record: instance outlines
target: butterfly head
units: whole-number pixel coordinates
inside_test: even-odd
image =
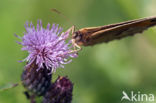
[[[80,46],[83,45],[83,34],[79,31],[77,31],[73,33],[72,38],[73,43],[74,43]]]

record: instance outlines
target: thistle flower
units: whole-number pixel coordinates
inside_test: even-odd
[[[71,62],[71,59],[69,61],[69,57],[73,57],[72,58],[77,57],[77,52],[71,53],[72,50],[71,50],[73,46],[71,44],[70,46],[71,42],[70,40],[67,44],[65,41],[69,36],[70,31],[62,32],[62,28],[57,25],[53,24],[51,28],[50,29],[50,24],[48,24],[46,29],[42,27],[42,24],[40,20],[37,24],[37,27],[35,28],[32,23],[26,23],[25,27],[26,31],[23,37],[20,37],[16,35],[18,38],[22,39],[22,42],[18,42],[19,45],[20,43],[23,47],[22,50],[24,50],[28,51],[29,55],[22,61],[26,61],[28,62],[27,66],[28,66],[35,62],[38,66],[37,72],[40,68],[45,68],[50,70],[51,72],[55,72],[57,68],[64,68],[64,64],[67,64]]]
[[[72,99],[73,84],[72,83],[67,77],[58,77],[56,81],[52,84],[51,85],[45,94],[43,99],[43,103],[71,103]]]

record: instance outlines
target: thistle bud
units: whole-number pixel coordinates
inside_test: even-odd
[[[33,94],[37,95],[38,96],[44,95],[44,94],[47,90],[49,87],[51,83],[51,74],[49,74],[51,71],[47,69],[41,68],[37,71],[38,67],[37,65],[33,63],[32,65],[26,67],[23,73],[21,78],[22,80],[22,82],[24,86],[27,90]]]
[[[72,99],[72,95],[73,85],[70,80],[66,77],[58,77],[56,81],[54,81],[56,82],[52,84],[49,89],[44,96],[43,101],[43,103],[71,103]]]

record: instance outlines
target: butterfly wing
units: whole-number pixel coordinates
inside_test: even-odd
[[[85,33],[87,34],[88,32],[88,35],[83,35],[85,36],[83,41],[83,45],[86,46],[93,45],[104,42],[108,42],[116,39],[120,39],[125,37],[134,35],[138,33],[141,33],[145,30],[151,27],[156,25],[156,17],[150,17],[152,18],[147,18],[135,20],[125,22],[116,24],[108,25],[107,25],[100,28],[104,28],[103,29],[95,31],[90,33],[89,30],[90,29],[84,29]]]
[[[104,26],[92,27],[88,27],[80,29],[79,31],[82,31],[88,33],[92,33],[96,32],[100,30],[108,29],[119,26],[126,24],[133,23],[137,21],[137,22],[142,21],[143,21],[147,18],[141,18],[143,19],[131,20],[127,21],[113,24],[106,25]],[[149,19],[149,18],[148,17],[148,19]]]

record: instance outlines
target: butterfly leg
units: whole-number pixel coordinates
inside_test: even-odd
[[[72,44],[74,48],[75,49],[70,52],[71,53],[75,53],[81,50],[82,48],[78,45],[76,44],[75,39],[72,38],[71,42],[72,40]],[[75,31],[75,26],[73,26],[67,30],[71,31],[72,35],[72,37]]]

